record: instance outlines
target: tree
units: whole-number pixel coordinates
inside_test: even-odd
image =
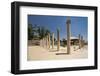
[[[36,25],[36,23],[33,27],[32,24],[28,24],[28,40],[32,40],[33,38],[36,39],[42,39],[48,35],[49,32],[50,34],[50,31],[43,26],[41,26],[41,27]]]
[[[39,27],[38,31],[39,35],[39,38],[42,39],[48,35],[48,33],[49,33],[51,32],[47,29],[44,28],[46,27],[41,26],[43,27]]]
[[[32,40],[33,36],[33,33],[32,24],[28,24],[28,40]]]

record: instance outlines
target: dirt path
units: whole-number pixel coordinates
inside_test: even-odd
[[[76,50],[74,50],[78,48],[78,46],[73,47],[75,46],[71,46],[71,53],[69,54],[63,54],[57,55],[55,54],[62,53],[66,53],[67,51],[67,47],[60,47],[60,51],[57,51],[56,49],[56,45],[53,50],[51,47],[50,49],[46,49],[42,47],[38,46],[28,46],[28,53],[27,58],[29,61],[34,60],[51,60],[64,59],[73,59],[86,58],[88,57],[88,48],[86,45],[85,47],[81,49]]]

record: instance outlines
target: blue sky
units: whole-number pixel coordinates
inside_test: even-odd
[[[66,40],[67,34],[66,30],[67,32],[66,28],[68,28],[66,26],[67,16],[57,16],[43,15],[28,15],[28,23],[33,25],[36,24],[39,26],[43,26],[51,31],[51,34],[53,31],[55,35],[55,39],[56,37],[57,30],[55,29],[60,28],[60,39],[61,39],[65,38]],[[82,17],[74,16],[70,16],[71,22],[71,36],[74,37],[78,37],[79,33],[80,34],[83,36],[83,40],[84,38],[87,42],[87,39],[88,35],[87,37],[88,31],[88,17]]]

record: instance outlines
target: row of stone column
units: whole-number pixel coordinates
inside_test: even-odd
[[[50,49],[51,44],[52,42],[52,49],[54,49],[54,33],[52,33],[52,41],[50,38],[50,33],[48,33],[48,35],[42,39],[42,44],[41,42],[42,46],[42,47]],[[67,36],[67,51],[68,55],[70,52],[70,48],[71,44],[69,43],[71,43],[70,34],[70,32]],[[59,52],[60,48],[60,38],[59,29],[57,29],[57,49]],[[78,37],[79,41],[79,49],[80,49],[84,46],[83,35],[82,37],[79,33],[79,39]],[[68,29],[67,33],[69,31]]]
[[[41,40],[41,45],[42,47],[45,47],[49,49],[50,48],[51,44],[52,43],[52,49],[54,49],[54,33],[52,33],[52,40],[50,39],[50,33],[48,33],[48,35]],[[57,49],[59,51],[60,48],[60,36],[59,36],[59,30],[57,30]],[[51,42],[52,41],[52,42]]]
[[[71,28],[71,21],[69,16],[66,23],[67,29],[66,33],[67,31],[67,43],[66,41],[67,45],[67,54],[71,53],[70,52],[71,42],[70,36],[71,38],[71,31],[70,26]],[[46,41],[46,48],[50,48],[51,43],[50,40],[51,42],[50,37],[50,33],[48,33],[48,35],[44,38],[43,39],[43,43],[44,43],[44,39]],[[57,49],[59,52],[60,48],[60,40],[59,29],[57,29]],[[84,43],[83,42],[83,35],[82,37],[79,33],[79,50],[82,46],[83,48]],[[54,33],[52,33],[52,49],[54,49]],[[44,45],[44,44],[43,44],[43,45]]]

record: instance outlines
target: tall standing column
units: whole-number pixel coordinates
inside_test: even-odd
[[[46,37],[44,37],[44,46],[46,49]]]
[[[60,40],[59,33],[59,29],[57,29],[57,49],[59,52],[60,48]]]
[[[81,37],[79,33],[79,50],[81,47]]]
[[[44,48],[44,37],[42,40],[42,45]]]
[[[81,47],[83,47],[83,36],[81,36]]]
[[[42,40],[42,48],[43,46],[43,38]]]
[[[46,48],[48,48],[48,34],[46,37]]]
[[[50,33],[48,33],[48,46],[50,49]]]
[[[54,33],[52,33],[52,49],[54,49]]]
[[[71,30],[70,31],[71,21],[69,16],[67,19],[66,25],[67,23],[66,27],[67,25],[67,54],[70,54],[70,44],[71,46],[70,42]]]

